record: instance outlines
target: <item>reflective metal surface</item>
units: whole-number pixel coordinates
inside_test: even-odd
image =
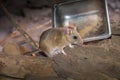
[[[107,3],[107,0],[73,0],[75,1],[70,1],[63,3],[55,4],[54,7],[54,27],[64,27],[69,26],[69,22],[73,22],[77,27],[77,29],[81,37],[83,38],[84,42],[87,42],[97,40],[108,38],[111,36],[111,31],[109,19]]]

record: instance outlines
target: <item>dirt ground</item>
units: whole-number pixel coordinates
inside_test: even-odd
[[[120,31],[120,17],[119,13],[117,13],[110,9],[110,17],[112,32],[113,36],[109,39],[98,41],[86,43],[83,46],[79,47],[72,48],[66,47],[65,50],[66,54],[67,52],[67,56],[65,56],[61,54],[55,56],[53,61],[50,59],[46,57],[41,56],[37,56],[17,55],[6,55],[2,52],[0,52],[0,80],[120,80]],[[40,10],[38,9],[26,9],[24,10],[26,15],[26,17],[22,18],[24,17],[14,16],[14,17],[25,30],[31,35],[34,40],[38,43],[39,39],[39,37],[43,31],[47,29],[52,27],[52,18],[51,9],[49,8],[44,8]],[[25,40],[24,39],[23,37],[18,31],[14,31],[14,33],[10,33],[13,35],[7,39],[7,40],[3,42],[1,40],[1,45],[4,46],[11,42],[14,43],[19,43]],[[24,50],[25,51],[29,51],[34,49],[33,48],[29,46],[31,45],[21,43],[21,45],[25,45]],[[1,18],[1,21],[4,20],[4,24],[1,24],[1,26],[6,26],[8,23],[7,19],[5,17]],[[27,45],[27,50],[25,48]]]

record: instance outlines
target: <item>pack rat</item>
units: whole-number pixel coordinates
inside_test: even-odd
[[[52,28],[45,31],[41,34],[39,44],[39,49],[44,52],[47,56],[53,58],[51,57],[55,57],[53,56],[59,53],[63,53],[62,54],[66,55],[66,54],[63,49],[67,46],[72,47],[74,46],[72,45],[82,45],[83,42],[82,39],[77,31],[77,27],[71,22],[69,22],[69,26],[61,28]]]

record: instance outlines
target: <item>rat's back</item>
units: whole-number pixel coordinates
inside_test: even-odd
[[[62,29],[56,28],[51,28],[53,29],[49,29],[45,31],[41,34],[39,44],[39,48],[43,50],[44,48],[46,51],[46,47],[48,50],[49,47],[54,48],[56,46],[60,46],[58,45],[62,44],[63,41],[62,41],[65,37],[64,38],[64,33]]]

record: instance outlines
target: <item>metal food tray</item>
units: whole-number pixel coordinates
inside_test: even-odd
[[[74,23],[77,27],[77,29],[81,37],[82,37],[84,42],[87,42],[97,40],[105,39],[110,37],[111,35],[111,29],[109,19],[108,8],[107,4],[107,0],[73,0],[75,1],[71,0],[73,1],[68,1],[63,3],[55,4],[54,7],[54,12],[53,23],[53,27],[65,27],[69,25],[69,21]]]

